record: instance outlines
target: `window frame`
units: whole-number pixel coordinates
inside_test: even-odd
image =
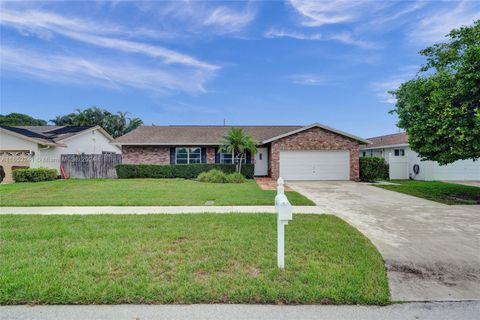
[[[181,165],[186,164],[202,164],[202,148],[200,147],[175,147],[175,164]],[[183,156],[179,157],[179,152],[177,152],[181,149],[185,149],[186,151],[185,153],[183,152],[180,154],[185,155],[186,153],[186,157]],[[181,161],[186,160],[186,162],[179,163],[178,161],[180,157]],[[198,150],[198,152],[193,152],[193,150]],[[192,155],[196,155],[193,158]]]
[[[394,156],[399,157],[405,156],[405,149],[394,149]]]
[[[234,160],[234,156],[233,153],[223,152],[219,152],[219,163],[222,164],[235,164]],[[247,154],[245,153],[243,158],[242,160],[242,164],[246,164],[246,162]],[[228,160],[230,160],[230,162],[225,162],[225,155],[227,155],[229,156]]]

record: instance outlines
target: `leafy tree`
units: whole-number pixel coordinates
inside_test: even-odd
[[[239,174],[241,171],[241,165],[244,157],[247,151],[251,152],[252,154],[256,152],[256,143],[254,139],[250,136],[246,134],[242,128],[232,128],[223,138],[218,152],[232,153],[234,157],[234,161],[236,165],[236,169]]]
[[[415,78],[402,84],[398,90],[391,92],[397,99],[396,107],[392,112],[398,113],[399,119],[398,126],[405,129],[409,137],[409,145],[424,159],[437,161],[441,164],[446,164],[463,159],[480,159],[480,20],[476,20],[473,25],[452,30],[449,34],[447,42],[435,44],[419,52],[427,59]]]
[[[36,119],[28,115],[19,113],[9,113],[11,114],[3,115],[0,114],[0,125],[11,126],[38,126],[47,125],[47,121],[39,119]]]
[[[57,116],[55,119],[51,120],[55,125],[65,125],[88,126],[93,126],[98,125],[105,129],[108,133],[114,137],[117,137],[125,134],[133,130],[143,124],[142,120],[138,118],[128,118],[128,112],[118,112],[117,114],[113,114],[106,110],[96,107],[92,107],[83,110],[77,109],[76,112],[61,116]]]

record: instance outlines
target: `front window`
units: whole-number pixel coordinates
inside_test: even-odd
[[[395,149],[394,151],[394,155],[397,156],[404,156],[405,154],[405,150],[403,149]]]
[[[176,164],[188,164],[201,163],[201,148],[192,148],[182,147],[180,148],[176,148]]]
[[[231,164],[235,162],[233,160],[234,158],[232,154],[233,153],[225,153],[221,152],[220,155],[220,163],[223,164]],[[244,154],[243,156],[242,163],[246,163],[246,155]]]

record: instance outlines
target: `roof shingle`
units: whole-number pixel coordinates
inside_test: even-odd
[[[396,145],[408,144],[408,138],[407,133],[404,132],[400,133],[374,137],[366,139],[372,142],[372,143],[364,147],[364,149],[367,149],[381,147],[386,147]]]
[[[304,126],[141,126],[136,129],[122,136],[115,139],[114,143],[121,144],[153,144],[176,145],[187,144],[204,145],[216,145],[220,143],[223,136],[225,136],[231,128],[240,128],[244,129],[245,133],[252,136],[258,142],[259,142],[293,131],[301,128]]]

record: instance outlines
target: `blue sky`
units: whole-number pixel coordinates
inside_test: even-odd
[[[20,112],[48,120],[79,108],[98,106],[113,111],[128,111],[144,120],[145,124],[222,124],[224,118],[228,124],[307,124],[318,122],[365,137],[397,132],[395,116],[387,113],[394,107],[394,100],[386,93],[414,75],[424,60],[417,54],[420,49],[439,41],[453,28],[470,24],[480,17],[480,1],[430,1],[310,1],[292,0],[260,2],[203,2],[193,1],[159,2],[94,1],[78,2],[1,2],[1,113]]]

